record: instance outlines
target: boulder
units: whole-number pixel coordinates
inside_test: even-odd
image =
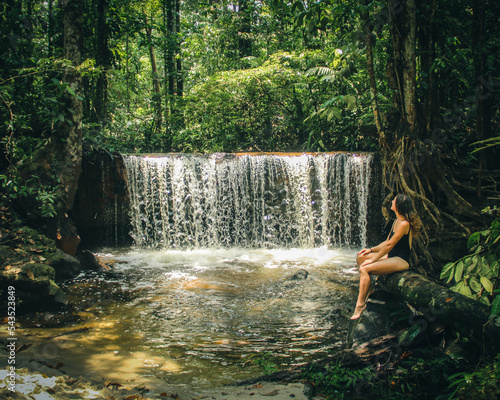
[[[82,268],[79,260],[75,257],[66,253],[60,249],[56,249],[48,261],[49,265],[51,265],[55,271],[56,275],[55,278],[56,281],[62,281],[73,278],[79,274]]]

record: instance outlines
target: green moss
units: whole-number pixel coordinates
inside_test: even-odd
[[[50,266],[45,264],[35,263],[31,263],[29,264],[25,264],[21,267],[21,271],[18,276],[25,278],[36,281],[49,281],[55,279],[55,270]]]

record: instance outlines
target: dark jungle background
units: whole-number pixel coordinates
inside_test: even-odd
[[[290,152],[363,151],[378,152],[383,167],[384,211],[395,193],[407,193],[415,199],[426,229],[416,243],[418,271],[491,308],[492,317],[498,315],[500,304],[498,293],[500,247],[499,192],[500,164],[500,2],[492,0],[393,0],[383,1],[319,0],[315,1],[249,0],[230,1],[222,0],[57,0],[0,1],[0,180],[1,248],[10,249],[16,241],[27,240],[25,226],[56,242],[75,232],[68,215],[72,208],[83,159],[96,152],[119,153],[185,152],[190,153],[231,152]],[[461,398],[497,398],[499,359],[484,349],[473,350],[475,362],[463,368],[446,394]],[[432,372],[448,360],[444,355],[421,363],[421,370],[407,369],[403,379],[382,381],[387,385],[403,380],[412,383],[407,393],[416,393],[434,378],[443,385]],[[458,242],[453,258],[445,262],[428,249],[431,244]],[[12,264],[12,256],[2,256],[2,267]],[[347,373],[337,367],[337,377]]]

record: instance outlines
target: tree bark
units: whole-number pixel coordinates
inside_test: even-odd
[[[446,169],[441,160],[441,156],[435,142],[424,140],[428,135],[425,113],[417,103],[417,13],[422,20],[434,14],[436,5],[434,0],[430,6],[420,3],[418,14],[415,0],[394,1],[389,0],[390,28],[392,43],[391,59],[389,59],[387,72],[391,86],[394,90],[394,103],[397,110],[396,123],[388,128],[392,135],[387,134],[387,147],[380,146],[383,151],[386,186],[391,192],[388,199],[396,193],[406,193],[416,200],[416,208],[428,231],[440,232],[445,226],[441,217],[445,217],[468,234],[468,229],[453,216],[461,216],[475,220],[480,220],[480,214],[464,199],[455,190],[446,178]],[[447,212],[434,204],[442,193],[447,199]],[[433,47],[431,34],[424,44],[419,43],[423,49]],[[432,259],[424,254],[425,259]],[[421,62],[418,67],[423,68]]]
[[[369,20],[369,13],[363,16],[365,20],[364,29],[366,44],[367,71],[369,77],[370,93],[371,105],[374,119],[381,147],[385,147],[386,142],[385,137],[385,133],[382,125],[378,103],[377,98],[377,88],[375,74],[373,52],[373,42],[371,22]]]
[[[166,15],[166,52],[165,69],[167,73],[168,91],[169,98],[172,99],[175,93],[175,76],[176,72],[175,67],[174,53],[175,43],[176,42],[175,37],[176,34],[175,29],[175,24],[173,0],[165,0],[164,4]]]
[[[378,281],[385,290],[392,294],[401,298],[424,315],[428,322],[440,321],[448,328],[472,340],[489,351],[494,352],[500,352],[500,316],[489,319],[490,311],[489,307],[431,281],[423,276],[409,271],[379,277]]]
[[[64,116],[64,120],[55,131],[51,142],[44,151],[47,159],[40,161],[49,167],[46,177],[48,185],[54,185],[56,198],[55,210],[57,214],[56,219],[55,230],[52,234],[58,246],[64,251],[70,254],[74,254],[78,246],[80,239],[72,222],[66,214],[72,209],[81,171],[82,155],[82,134],[81,127],[83,110],[82,103],[82,81],[81,76],[77,69],[81,61],[83,22],[82,2],[78,0],[66,0],[62,2],[64,21],[64,57],[72,62],[72,67],[67,67],[64,73],[63,82],[69,86],[63,95],[64,107],[61,111]]]
[[[183,82],[182,64],[182,60],[180,56],[181,49],[180,48],[180,41],[179,37],[180,33],[180,0],[175,0],[176,21],[176,25],[175,29],[177,38],[176,41],[176,52],[179,56],[176,59],[176,68],[177,72],[176,79],[176,93],[178,97],[182,97],[184,89],[183,85],[184,81]]]
[[[64,95],[66,102],[66,113],[65,118],[59,139],[64,148],[63,153],[58,155],[61,157],[61,163],[58,170],[65,195],[64,211],[71,209],[73,205],[74,198],[77,188],[78,178],[81,172],[82,150],[82,133],[81,129],[82,117],[82,87],[81,74],[75,69],[81,63],[83,20],[82,1],[74,0],[66,0],[63,2],[64,12],[64,50],[65,58],[72,61],[73,68],[66,68],[64,75],[64,80],[69,86],[73,92],[66,91]]]
[[[101,73],[98,75],[95,87],[93,113],[92,113],[94,121],[105,125],[107,120],[108,83],[107,78],[107,71],[110,66],[110,53],[108,43],[108,36],[107,19],[108,7],[107,0],[98,0],[96,12],[96,66],[101,68]]]
[[[417,109],[416,76],[416,7],[415,0],[406,0],[405,3],[406,10],[405,17],[405,34],[403,38],[404,55],[405,65],[403,72],[404,104],[407,126],[410,134],[415,135],[417,132]]]
[[[146,28],[146,33],[148,41],[149,53],[152,72],[153,92],[154,117],[153,122],[153,126],[152,133],[154,134],[158,133],[161,128],[162,123],[161,96],[161,91],[154,49],[152,35],[152,29],[149,25]],[[151,139],[149,135],[146,138],[146,144],[149,145]]]

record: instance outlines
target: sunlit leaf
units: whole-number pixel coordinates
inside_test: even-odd
[[[491,281],[487,278],[483,276],[481,276],[480,279],[481,284],[482,284],[486,291],[490,293],[491,295],[493,292],[493,285]]]
[[[448,262],[443,268],[440,275],[440,279],[444,279],[448,277],[452,270],[452,267],[456,264],[452,262]]]
[[[454,278],[456,282],[458,282],[462,279],[464,267],[464,265],[463,261],[460,261],[455,269],[455,273]]]
[[[482,288],[482,287],[478,280],[473,277],[472,277],[469,282],[469,284],[472,290],[476,292],[480,292]]]

